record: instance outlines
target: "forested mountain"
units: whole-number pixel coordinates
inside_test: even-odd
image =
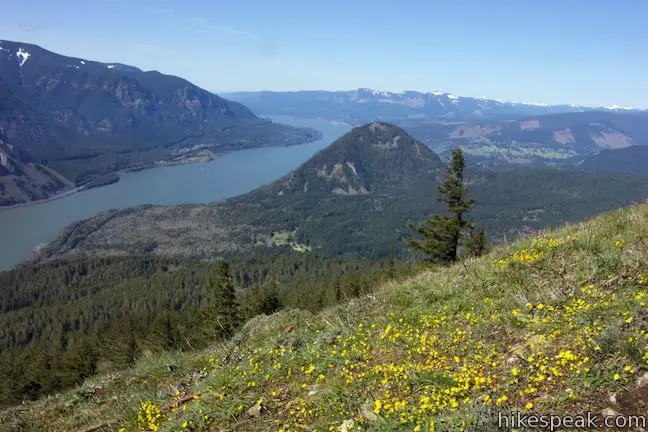
[[[0,40],[0,139],[14,150],[0,149],[3,159],[13,158],[14,174],[0,176],[0,205],[34,200],[71,187],[70,183],[80,185],[102,174],[127,168],[153,167],[159,161],[181,162],[190,158],[208,158],[213,153],[250,147],[297,144],[320,138],[320,134],[314,130],[281,125],[259,118],[247,107],[212,94],[181,78],[118,64],[110,64],[63,56],[34,45]],[[55,171],[70,182],[49,182],[36,173]],[[18,176],[16,167],[22,169]]]
[[[621,172],[643,174],[648,174],[648,146],[632,146],[627,148],[604,150],[597,154],[588,157],[576,164],[576,167],[584,170],[600,172],[602,171],[615,172]]]
[[[295,170],[268,187],[260,188],[268,193],[277,195],[306,193],[311,194],[362,195],[392,187],[404,188],[416,183],[423,177],[434,177],[444,165],[438,156],[397,126],[378,122],[374,122],[368,125],[354,129],[311,158]]]
[[[0,129],[0,205],[37,199],[43,199],[57,192],[73,188],[73,183],[55,171],[40,163],[36,162],[30,154],[5,142],[3,135]]]
[[[410,234],[405,224],[443,210],[435,201],[437,183],[443,175],[442,164],[432,151],[399,128],[387,123],[375,122],[352,130],[292,172],[275,182],[238,197],[209,205],[149,206],[105,212],[67,227],[58,238],[35,255],[32,260],[39,261],[66,256],[105,256],[139,254],[150,254],[198,259],[214,259],[238,252],[280,248],[316,252],[326,256],[366,258],[390,257],[402,252],[404,238]],[[487,230],[492,240],[499,241],[546,227],[577,220],[648,198],[648,178],[628,174],[579,172],[546,168],[493,170],[470,167],[467,173],[471,196],[478,200],[470,216]]]
[[[285,115],[320,118],[349,121],[358,124],[374,120],[421,119],[471,120],[502,119],[560,113],[587,111],[598,109],[610,111],[628,111],[613,107],[606,108],[600,107],[596,108],[574,105],[549,105],[538,103],[510,102],[478,97],[462,97],[440,91],[426,93],[414,91],[394,92],[381,91],[365,88],[348,91],[294,91],[290,92],[268,91],[257,91],[222,93],[225,97],[245,104],[260,114]]]

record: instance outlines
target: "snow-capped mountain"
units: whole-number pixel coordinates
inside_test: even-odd
[[[536,115],[601,110],[615,111],[620,110],[628,111],[633,109],[615,105],[607,107],[589,107],[577,105],[551,105],[533,102],[505,101],[480,97],[465,97],[442,91],[423,92],[413,91],[393,92],[376,90],[368,88],[361,88],[353,91],[311,91],[277,92],[269,91],[222,93],[224,97],[244,103],[257,112],[272,115],[309,116],[336,119],[354,119],[360,122],[378,119],[421,118],[442,118],[462,120],[514,118]]]
[[[59,67],[79,69],[83,67],[89,68],[93,70],[98,67],[123,72],[143,72],[139,68],[118,63],[105,63],[78,58],[65,56],[48,51],[36,45],[19,42],[0,40],[0,61],[3,61],[6,68],[10,62],[15,62],[20,68],[24,67],[28,62],[36,63],[41,67],[45,65],[50,68]],[[37,61],[33,60],[38,57]]]
[[[11,205],[47,197],[75,186],[85,185],[110,172],[128,168],[145,168],[177,160],[200,149],[207,148],[214,153],[247,147],[299,144],[319,138],[319,132],[277,124],[258,117],[245,106],[219,97],[181,78],[117,63],[105,63],[61,55],[32,44],[0,40],[0,166],[0,206]]]

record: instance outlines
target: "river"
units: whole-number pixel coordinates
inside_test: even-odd
[[[264,116],[285,124],[311,127],[322,132],[323,139],[311,143],[289,147],[272,147],[235,151],[205,164],[195,164],[156,168],[137,172],[122,173],[118,183],[88,190],[45,203],[9,209],[0,209],[0,272],[22,262],[36,246],[54,239],[63,228],[74,221],[90,217],[103,210],[123,208],[146,204],[157,204],[164,205],[213,202],[244,193],[275,180],[294,169],[317,152],[351,129],[349,124],[315,119],[303,119],[285,116]]]

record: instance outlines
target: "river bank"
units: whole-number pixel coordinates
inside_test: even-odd
[[[64,198],[90,189],[94,189],[111,185],[120,181],[120,174],[126,173],[137,172],[159,168],[170,167],[182,165],[208,163],[227,153],[217,154],[208,151],[209,155],[204,154],[188,156],[182,159],[177,159],[156,161],[146,166],[133,167],[107,173],[83,185],[61,192],[44,199],[9,205],[11,206],[0,206],[0,211],[38,205]]]
[[[215,155],[213,160],[203,163],[185,163],[172,166],[156,166],[151,169],[136,170],[120,173],[120,180],[116,183],[91,189],[67,190],[64,194],[48,198],[49,202],[29,203],[21,208],[0,208],[0,270],[6,270],[21,263],[32,252],[33,248],[53,240],[70,223],[93,216],[102,211],[147,205],[167,205],[200,204],[215,202],[246,193],[262,185],[274,181],[297,167],[350,129],[347,125],[283,116],[276,121],[286,124],[311,127],[322,132],[323,139],[290,147],[276,146],[237,150]]]

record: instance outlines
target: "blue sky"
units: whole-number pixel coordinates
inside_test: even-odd
[[[120,62],[181,76],[211,91],[324,89],[343,90],[365,87],[391,91],[416,90],[423,91],[444,90],[460,96],[476,96],[531,102],[648,107],[648,24],[648,0],[470,0],[442,1],[287,0],[167,1],[114,0],[106,3],[84,0],[0,0],[0,38],[35,43],[62,54],[109,62]]]

